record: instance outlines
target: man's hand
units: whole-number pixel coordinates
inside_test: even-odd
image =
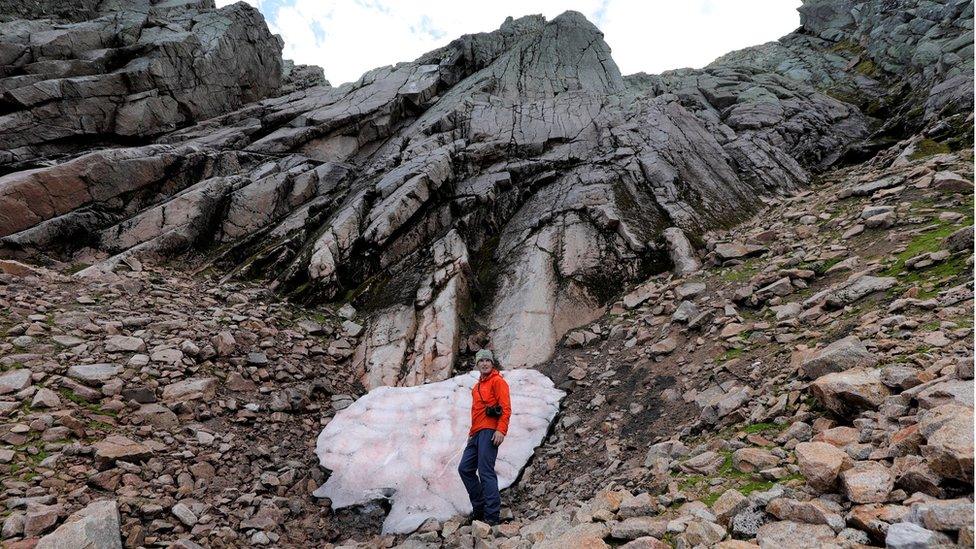
[[[495,431],[492,438],[492,442],[495,446],[499,446],[504,440],[505,439],[505,435],[500,432],[496,431]]]

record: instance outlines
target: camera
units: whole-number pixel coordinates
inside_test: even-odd
[[[492,406],[488,406],[485,408],[485,412],[488,417],[497,418],[501,418],[503,411],[501,405],[494,405]]]

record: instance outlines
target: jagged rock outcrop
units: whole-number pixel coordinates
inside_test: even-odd
[[[318,86],[331,86],[330,82],[326,80],[323,68],[313,65],[296,65],[292,60],[284,60],[282,70],[282,84],[277,93],[279,95],[286,95],[296,91]]]
[[[850,0],[807,0],[800,9],[802,29],[775,42],[730,53],[716,61],[715,65],[749,67],[768,72],[773,71],[799,81],[807,82],[833,96],[859,106],[868,114],[883,120],[875,133],[881,146],[891,144],[890,140],[929,127],[933,136],[972,142],[966,131],[973,104],[973,3],[966,0],[952,0],[941,4],[901,0],[891,3]]]
[[[141,108],[140,126],[88,125],[79,130],[108,139],[122,135],[150,136],[195,120],[195,125],[159,136],[152,144],[90,152],[53,165],[12,172],[0,178],[0,235],[6,255],[44,253],[61,260],[95,264],[80,274],[98,274],[144,253],[171,256],[195,249],[217,254],[216,265],[235,275],[268,278],[274,288],[306,303],[350,299],[366,314],[365,332],[353,356],[365,386],[407,385],[449,378],[463,336],[481,325],[506,366],[535,365],[547,359],[564,333],[599,316],[623,283],[669,266],[662,230],[677,226],[694,241],[707,230],[731,224],[760,209],[764,196],[791,192],[810,181],[810,173],[838,163],[882,125],[852,99],[831,97],[829,86],[794,69],[830,65],[833,80],[862,82],[856,66],[836,59],[849,41],[861,43],[890,27],[889,18],[871,3],[861,4],[856,19],[844,1],[807,2],[804,28],[780,41],[728,56],[704,69],[622,77],[600,32],[579,14],[570,11],[550,21],[534,16],[507,21],[495,32],[465,36],[412,62],[368,71],[359,81],[335,88],[321,85],[258,101],[217,117],[238,101],[273,95],[272,90],[248,89],[250,96],[229,94],[228,104],[190,103],[193,108],[167,109],[168,100],[155,96],[124,101],[120,110]],[[925,41],[906,42],[904,55],[866,49],[861,55],[887,68],[857,92],[912,82],[932,90],[971,64],[954,46],[972,20],[972,2],[957,2],[938,10],[907,2],[938,19]],[[52,150],[64,153],[63,136],[0,130],[9,158],[30,159]],[[91,28],[128,21],[186,20],[183,7],[162,13],[157,5],[154,19],[118,14],[80,24]],[[943,47],[942,69],[913,73],[915,49]],[[253,13],[241,5],[198,15],[226,20]],[[950,111],[935,109],[925,119],[935,129],[950,122]],[[199,42],[220,48],[210,25],[201,25]],[[252,29],[253,54],[264,60],[261,29]],[[253,75],[231,62],[226,70],[242,69],[230,82],[251,82]],[[43,106],[63,110],[73,103],[58,99]],[[26,106],[4,117],[35,117]],[[38,24],[13,22],[11,29]]]
[[[279,86],[282,66],[280,42],[269,32],[259,11],[243,3],[216,10],[212,1],[166,2],[130,0],[91,7],[93,18],[72,24],[60,24],[47,20],[15,20],[0,24],[0,164],[6,172],[42,157],[85,150],[101,144],[125,144],[155,136],[202,119],[213,117],[268,95]]]

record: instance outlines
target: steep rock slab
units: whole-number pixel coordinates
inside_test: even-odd
[[[421,281],[412,304],[392,306],[376,313],[369,322],[365,336],[356,350],[354,364],[366,387],[372,388],[384,385],[398,385],[411,386],[446,379],[451,376],[460,337],[462,320],[470,307],[469,292],[470,267],[466,246],[457,232],[453,230],[433,244],[431,272]]]
[[[0,81],[0,163],[27,161],[51,154],[71,153],[93,145],[83,137],[94,136],[114,142],[153,136],[241,107],[245,103],[263,98],[278,88],[282,73],[281,44],[268,30],[259,11],[247,4],[236,4],[217,10],[212,2],[152,4],[148,2],[124,2],[121,9],[108,8],[95,19],[61,26],[46,20],[0,22],[0,47],[4,52]]]
[[[392,499],[392,508],[384,523],[383,532],[400,533],[413,531],[428,518],[445,519],[471,510],[466,493],[457,473],[457,467],[470,425],[470,391],[477,377],[475,372],[442,381],[414,387],[381,387],[374,389],[335,416],[318,437],[316,452],[322,466],[333,471],[326,483],[315,492],[315,496],[331,498],[333,508],[347,507],[378,499]],[[501,372],[511,388],[513,414],[508,435],[500,448],[496,465],[500,489],[512,484],[536,447],[543,439],[564,395],[547,377],[535,370],[521,369]]]

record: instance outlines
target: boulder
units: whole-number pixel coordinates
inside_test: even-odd
[[[876,369],[859,367],[842,372],[831,373],[820,377],[813,382],[810,387],[814,395],[824,407],[841,417],[852,417],[861,411],[877,409],[890,393],[889,389],[881,382],[880,371]]]
[[[731,242],[729,243],[720,243],[715,246],[714,251],[717,257],[723,261],[745,258],[761,254],[765,252],[766,248],[759,245],[745,244],[737,242]]]
[[[682,301],[671,316],[673,321],[687,323],[692,319],[698,316],[700,312],[693,302],[689,301]]]
[[[726,530],[720,525],[704,520],[692,520],[686,524],[684,533],[680,535],[691,547],[702,546],[707,547],[712,546],[723,539],[726,535]]]
[[[550,539],[545,539],[532,546],[535,548],[542,549],[560,549],[566,547],[577,547],[585,549],[607,549],[610,547],[603,539],[608,533],[609,529],[607,525],[596,523],[585,523],[576,525],[558,536]]]
[[[168,408],[159,404],[153,403],[141,405],[133,414],[132,417],[136,422],[153,426],[156,430],[167,430],[175,428],[179,425],[179,420],[176,414]]]
[[[888,496],[893,488],[894,480],[887,467],[877,461],[864,461],[855,463],[853,467],[842,472],[840,476],[844,492],[848,499],[856,503],[879,503],[887,501]]]
[[[687,282],[677,286],[674,290],[675,294],[678,299],[687,299],[692,298],[705,292],[707,288],[705,284],[701,282]]]
[[[31,402],[31,408],[41,408],[56,409],[61,407],[61,400],[55,392],[45,387],[37,390]]]
[[[941,486],[943,479],[933,471],[926,460],[920,455],[920,449],[906,456],[895,457],[892,471],[895,476],[895,486],[904,490],[908,493],[922,493],[937,497],[941,496],[943,492]]]
[[[152,456],[152,450],[147,446],[121,435],[111,435],[94,444],[96,460],[102,465],[106,465],[118,460],[123,461],[134,462],[143,461]]]
[[[761,448],[746,447],[736,450],[732,456],[733,465],[736,470],[746,473],[754,473],[764,469],[775,467],[781,460],[769,451]]]
[[[738,538],[754,538],[758,532],[759,528],[768,521],[770,517],[764,510],[765,505],[758,502],[750,502],[750,504],[733,516],[730,524],[733,535]]]
[[[228,330],[224,330],[219,332],[211,338],[211,342],[219,356],[229,356],[235,351],[237,343],[232,333]]]
[[[63,524],[54,531],[40,539],[34,548],[38,549],[121,549],[120,520],[116,502],[112,500],[100,500],[91,503],[68,517]]]
[[[936,172],[933,178],[932,187],[945,191],[955,193],[972,194],[974,186],[972,180],[961,176],[954,172],[945,170]]]
[[[800,472],[811,487],[823,492],[830,492],[834,490],[837,484],[838,475],[852,465],[850,457],[845,452],[830,444],[822,442],[805,442],[797,445],[795,451]]]
[[[858,442],[860,435],[860,431],[854,428],[845,426],[839,426],[826,429],[813,437],[812,440],[816,442],[826,442],[840,448],[844,448],[854,443]]]
[[[63,510],[61,506],[56,504],[50,505],[43,504],[36,502],[28,502],[26,506],[26,513],[24,517],[23,528],[23,532],[24,536],[29,538],[34,537],[45,532],[54,526],[57,522]]]
[[[109,353],[130,352],[141,352],[147,349],[145,341],[140,338],[130,336],[118,335],[112,335],[105,339],[105,351]]]
[[[929,530],[915,524],[906,522],[893,524],[888,529],[885,538],[885,545],[887,549],[912,549],[944,547],[953,546],[952,540],[943,534]]]
[[[948,404],[952,404],[966,406],[972,408],[974,404],[974,393],[973,382],[968,380],[960,380],[947,380],[936,383],[920,391],[915,397],[918,401],[919,407],[923,409],[929,409]]]
[[[669,544],[656,538],[649,536],[642,536],[619,546],[620,549],[668,549],[672,547]]]
[[[955,404],[945,404],[921,413],[917,428],[926,441],[920,450],[933,471],[942,477],[955,479],[972,484],[974,462],[973,409]]]
[[[971,251],[974,247],[974,227],[971,225],[962,228],[954,232],[945,239],[943,246],[951,252]]]
[[[728,489],[723,492],[721,496],[712,504],[712,510],[716,517],[719,524],[728,525],[731,519],[737,514],[748,506],[748,499],[737,490],[733,489]]]
[[[217,382],[216,378],[191,378],[176,382],[165,386],[162,391],[162,397],[163,401],[172,403],[211,398],[214,394],[216,390]]]
[[[833,508],[827,503],[821,500],[800,501],[788,498],[775,498],[766,507],[767,512],[778,519],[809,524],[824,524],[830,526],[835,532],[839,532],[847,525],[844,519],[839,513],[840,507]]]
[[[662,236],[670,258],[673,265],[673,271],[677,276],[681,276],[693,273],[697,271],[701,268],[701,264],[690,242],[684,232],[679,227],[670,227],[662,230]]]
[[[872,367],[879,361],[874,354],[868,351],[862,342],[855,336],[849,336],[831,343],[824,348],[813,352],[800,366],[801,375],[808,379],[815,379],[830,373],[841,372],[856,367]]]
[[[705,451],[681,463],[680,469],[688,473],[695,473],[705,475],[710,475],[715,473],[721,467],[726,459],[720,454],[713,451]]]
[[[733,386],[726,392],[717,394],[704,403],[700,416],[703,421],[709,424],[713,424],[722,421],[726,422],[733,421],[736,416],[732,414],[741,409],[745,404],[749,402],[752,392],[749,387],[739,386]]]
[[[881,369],[881,380],[888,388],[905,390],[916,386],[922,383],[919,377],[920,370],[909,366],[896,364],[886,366]]]
[[[959,531],[967,527],[972,527],[974,512],[974,503],[968,499],[958,498],[949,500],[936,500],[920,501],[912,504],[907,520],[931,530],[940,531]]]
[[[654,355],[662,355],[669,354],[677,348],[678,344],[677,339],[673,336],[669,336],[655,343],[647,348],[648,352]]]
[[[847,516],[848,523],[853,527],[866,531],[875,539],[884,539],[886,530],[890,525],[904,520],[908,513],[908,508],[901,505],[880,504],[853,505]]]
[[[650,515],[654,514],[657,506],[655,499],[649,494],[644,492],[635,496],[627,497],[620,502],[617,512],[618,517],[625,518]]]
[[[71,378],[92,386],[99,386],[111,379],[116,377],[122,372],[123,368],[117,364],[105,363],[99,363],[95,364],[81,364],[70,366],[67,372],[67,376]]]
[[[855,302],[867,296],[876,292],[885,291],[893,287],[897,282],[895,278],[891,277],[876,277],[867,275],[863,275],[835,289],[827,294],[826,299],[827,307],[840,308]]]
[[[658,538],[662,538],[667,531],[668,520],[664,518],[645,516],[640,517],[630,517],[612,524],[610,531],[610,535],[615,538],[630,540],[648,536]]]
[[[32,372],[28,369],[20,368],[22,369],[14,369],[0,374],[0,395],[17,392],[31,385]]]
[[[769,522],[759,527],[756,537],[757,544],[764,549],[776,549],[786,547],[801,549],[802,548],[819,548],[832,543],[835,538],[835,533],[829,526],[821,524],[808,524],[789,521]]]

